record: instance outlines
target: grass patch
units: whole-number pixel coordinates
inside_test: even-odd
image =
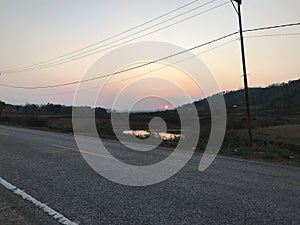
[[[238,121],[239,117],[235,117],[232,122],[229,115],[229,126],[227,129],[225,137],[220,153],[221,155],[230,156],[253,160],[258,160],[277,163],[294,166],[300,166],[300,124],[284,124],[279,126],[259,127],[254,130],[254,143],[251,148],[248,144],[247,129],[233,129],[239,125],[244,123],[244,118],[240,116],[240,123]],[[60,132],[73,133],[71,116],[48,115],[0,114],[0,123],[9,125],[39,129]],[[148,129],[149,120],[154,117],[162,117],[166,122],[168,129],[176,133],[180,132],[180,125],[176,114],[168,117],[161,113],[130,115],[130,124],[132,129]],[[112,139],[117,139],[113,130],[110,118],[110,114],[104,114],[96,117],[96,125],[98,133],[101,138]],[[200,117],[201,131],[196,151],[203,151],[206,147],[210,131],[210,124],[211,122],[209,117]],[[164,140],[159,146],[175,148],[178,144],[178,140]]]

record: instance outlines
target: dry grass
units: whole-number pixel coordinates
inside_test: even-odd
[[[254,142],[252,148],[248,144],[248,137],[246,129],[233,129],[232,127],[227,129],[225,138],[220,154],[248,159],[257,160],[261,160],[280,163],[293,166],[300,166],[300,123],[296,123],[287,125],[272,123],[273,126],[261,127],[253,130],[254,136]],[[72,133],[73,131],[71,116],[34,115],[7,114],[0,116],[0,123],[5,124],[38,129]],[[115,133],[112,128],[111,120],[109,114],[96,117],[96,125],[98,133],[101,138],[116,139]],[[139,114],[130,116],[130,127],[133,129],[148,129],[149,122],[153,116],[161,116],[160,113],[155,114]],[[202,118],[201,123],[201,134],[197,148],[197,152],[205,149],[210,131],[210,118]],[[178,130],[179,125],[178,120],[175,115],[168,117],[164,115],[169,129],[170,126],[172,130]],[[87,128],[88,124],[86,116],[79,119],[81,129],[80,133],[95,136]],[[164,141],[161,146],[168,147],[173,147],[177,146],[177,141]]]
[[[47,127],[54,130],[59,130],[68,132],[72,132],[72,122],[71,118],[51,118],[47,120]]]
[[[279,141],[292,144],[299,145],[300,147],[300,124],[294,124],[290,125],[274,126],[271,127],[259,128],[254,131],[254,134],[258,136],[262,136],[266,139],[267,139],[275,141]]]

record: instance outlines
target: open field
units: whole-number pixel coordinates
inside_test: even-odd
[[[223,94],[226,103],[227,111],[227,125],[225,138],[221,149],[220,154],[248,159],[261,160],[295,166],[300,166],[300,110],[299,105],[300,97],[299,93],[300,83],[300,79],[286,83],[272,85],[265,88],[250,88],[251,120],[251,126],[253,129],[253,146],[250,147],[248,143],[246,110],[243,90],[232,91]],[[7,104],[0,101],[0,123],[2,124],[68,133],[73,133],[72,122],[72,106],[55,105],[50,103],[43,105],[26,104],[25,106]],[[164,120],[167,126],[167,132],[174,134],[181,134],[181,123],[180,118],[176,110],[169,110],[165,111],[124,114],[129,117],[129,124],[130,130],[149,131],[149,123],[153,118],[158,117]],[[116,133],[122,135],[125,130],[128,130],[127,121],[124,121],[123,113],[119,113],[115,114],[119,123],[118,130],[113,130],[111,119],[111,114],[107,112],[104,108],[98,107],[92,109],[91,107],[80,107],[85,110],[94,110],[97,131],[101,138],[116,139]],[[211,125],[210,110],[208,102],[209,97],[192,103],[197,109],[200,122],[200,135],[196,151],[204,151],[210,134]],[[179,140],[164,140],[159,146],[175,148]],[[82,125],[85,135],[90,135],[89,131],[84,130],[86,123],[84,114],[82,117]],[[191,104],[183,105],[188,110]],[[137,140],[132,137],[132,141]]]
[[[254,131],[255,134],[265,139],[268,139],[274,141],[279,141],[281,142],[294,144],[300,146],[300,124],[291,124],[287,125],[275,126],[269,127],[259,128]]]
[[[272,113],[273,116],[267,116],[266,113],[255,113],[253,125],[254,125],[254,144],[252,147],[248,146],[247,131],[245,128],[245,119],[242,112],[229,112],[227,129],[223,145],[220,152],[221,155],[238,157],[246,159],[267,161],[294,166],[300,166],[300,124],[289,124],[297,120],[297,116],[294,117],[289,114],[286,118],[279,115],[280,121],[277,116]],[[66,116],[10,114],[2,114],[0,120],[2,124],[46,130],[68,133],[72,133],[72,116]],[[149,122],[153,117],[160,117],[165,120],[170,133],[174,132],[177,133],[180,129],[180,125],[177,114],[171,111],[170,112],[130,114],[130,124],[131,130],[147,130]],[[110,120],[110,114],[104,114],[96,117],[96,121],[98,133],[101,138],[116,139]],[[200,116],[201,133],[196,151],[202,152],[205,148],[210,130],[210,117]],[[162,142],[161,146],[166,147],[176,147],[178,140],[167,140]],[[264,118],[268,117],[267,124]]]

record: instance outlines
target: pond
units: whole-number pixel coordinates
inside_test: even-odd
[[[160,132],[144,130],[126,130],[122,132],[124,133],[123,134],[131,135],[136,137],[139,138],[145,138],[150,137],[151,133],[153,134],[153,137],[163,139],[161,140],[171,141],[180,139],[182,136],[181,134],[177,134],[164,132]]]

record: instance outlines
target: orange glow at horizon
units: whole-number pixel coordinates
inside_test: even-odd
[[[130,101],[145,96],[151,96],[167,100],[166,104],[162,105],[163,109],[169,109],[171,105],[181,105],[192,101],[200,99],[204,94],[200,86],[188,75],[176,68],[157,63],[146,67],[113,76],[104,81],[98,81],[103,82],[100,86],[104,86],[99,96],[100,96],[97,103],[102,106],[111,107],[116,99],[120,97],[125,101]],[[135,64],[133,65],[128,65],[126,68],[138,65],[140,64]],[[154,106],[159,109],[158,105]]]

